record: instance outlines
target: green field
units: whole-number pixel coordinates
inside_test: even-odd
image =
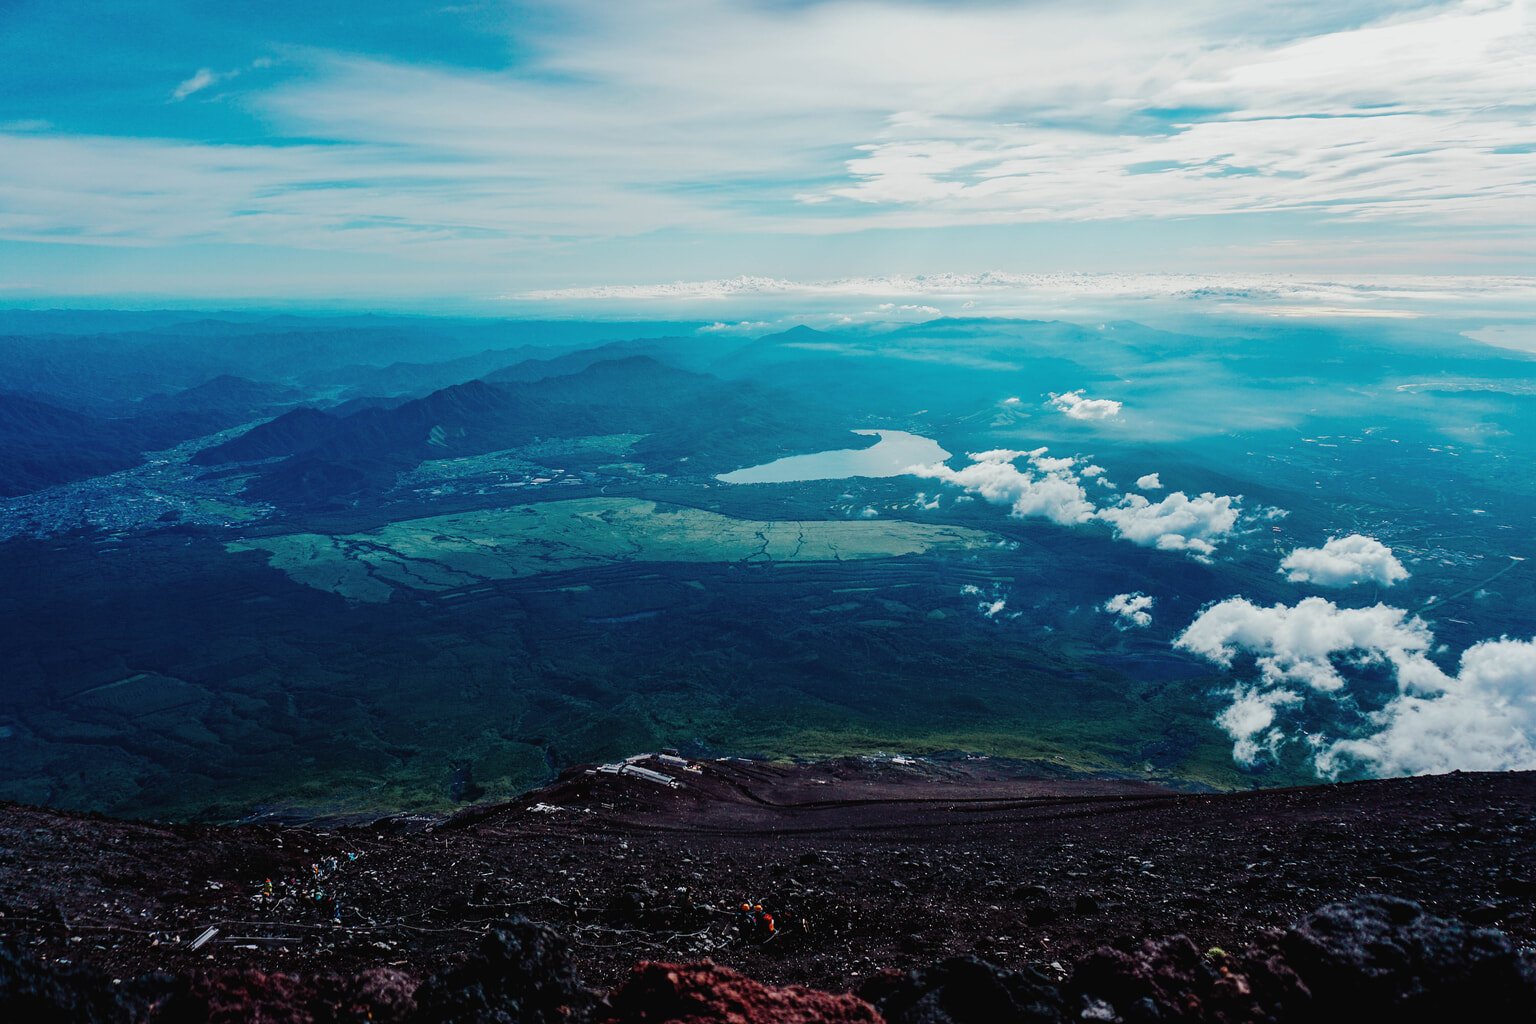
[[[436,592],[543,574],[635,562],[832,562],[900,557],[940,549],[957,552],[996,546],[998,538],[978,530],[895,521],[754,521],[632,498],[589,498],[407,520],[363,533],[335,536],[303,532],[228,543],[230,552],[257,550],[270,553],[270,564],[299,582],[359,601],[384,602],[400,587]]]

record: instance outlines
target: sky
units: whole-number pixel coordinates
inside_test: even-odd
[[[532,313],[665,303],[709,310],[856,293],[927,308],[1008,311],[1044,291],[1176,294],[1287,289],[1329,294],[1298,302],[1325,311],[1371,290],[1355,307],[1411,316],[1447,298],[1529,309],[1536,258],[1536,22],[1525,0],[1430,2],[1368,0],[1079,0],[1071,3],[682,0],[421,3],[155,0],[0,0],[0,304],[289,301]],[[1381,302],[1382,280],[1409,281],[1424,299]]]

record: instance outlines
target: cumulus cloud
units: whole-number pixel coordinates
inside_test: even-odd
[[[1267,686],[1300,684],[1321,692],[1340,691],[1346,684],[1333,663],[1333,658],[1346,654],[1356,663],[1389,661],[1398,668],[1409,668],[1416,679],[1436,668],[1423,657],[1434,639],[1427,626],[1418,617],[1408,618],[1405,611],[1380,604],[1362,609],[1340,608],[1321,597],[1307,597],[1292,608],[1281,604],[1262,608],[1242,598],[1229,598],[1203,611],[1177,639],[1174,644],[1228,667],[1240,651],[1256,655],[1262,683]]]
[[[1327,587],[1341,587],[1363,582],[1374,582],[1386,587],[1408,578],[1409,573],[1392,553],[1392,549],[1371,538],[1356,534],[1341,538],[1329,538],[1322,548],[1298,548],[1285,557],[1280,564],[1278,571],[1284,573],[1290,582],[1308,582]]]
[[[1113,491],[1117,489],[1115,484],[1106,475],[1107,471],[1103,467],[1096,465],[1087,465],[1080,470],[1079,474],[1082,479],[1092,479],[1101,487]]]
[[[967,584],[962,587],[960,593],[965,596],[979,597],[977,604],[977,611],[988,619],[994,619],[1006,610],[1008,597],[1006,593],[997,591],[990,596],[984,596],[981,588],[975,585]],[[1013,613],[1007,618],[1018,618],[1020,613]]]
[[[1046,458],[1044,447],[1030,451],[1002,449],[970,454],[971,464],[956,471],[942,462],[911,469],[914,475],[933,478],[965,489],[994,504],[1010,506],[1010,514],[1021,518],[1042,517],[1062,525],[1085,523],[1093,517],[1095,509],[1072,470],[1075,459]],[[1016,466],[1018,460],[1027,460],[1036,472]]]
[[[1140,495],[1125,495],[1116,506],[1099,509],[1088,499],[1082,478],[1094,479],[1111,488],[1101,468],[1077,457],[1051,457],[1043,447],[1031,450],[1000,449],[968,454],[972,464],[956,470],[943,463],[911,467],[908,472],[963,488],[994,504],[1010,506],[1011,514],[1019,518],[1042,517],[1061,525],[1077,525],[1100,519],[1113,527],[1117,537],[1140,545],[1187,552],[1200,560],[1213,555],[1219,541],[1235,529],[1240,513],[1241,496],[1220,496],[1207,492],[1193,499],[1178,491],[1155,504]],[[1027,461],[1028,468],[1020,468],[1016,462]]]
[[[1321,774],[1336,775],[1353,762],[1383,776],[1435,773],[1457,770],[1536,770],[1536,641],[1502,639],[1478,643],[1463,653],[1457,675],[1445,679],[1440,691],[1427,694],[1403,692],[1368,719],[1376,731],[1362,737],[1336,741],[1320,749],[1316,760]]]
[[[1219,496],[1207,491],[1193,500],[1178,490],[1155,504],[1140,495],[1126,495],[1118,505],[1098,511],[1095,517],[1113,525],[1118,536],[1143,546],[1154,546],[1160,549],[1187,551],[1199,557],[1207,557],[1216,551],[1216,542],[1232,532],[1238,520],[1240,496]]]
[[[1154,602],[1154,598],[1138,592],[1115,595],[1102,606],[1104,611],[1118,615],[1117,625],[1124,629],[1128,624],[1143,627],[1150,626],[1152,618],[1149,610]]]
[[[1403,610],[1379,604],[1368,608],[1341,608],[1319,597],[1308,597],[1294,606],[1259,607],[1241,598],[1230,598],[1203,611],[1174,643],[1229,668],[1240,653],[1254,656],[1258,677],[1239,683],[1215,722],[1233,739],[1235,760],[1249,764],[1277,753],[1291,739],[1304,739],[1320,776],[1335,777],[1352,767],[1381,776],[1468,770],[1536,769],[1536,641],[1502,639],[1478,643],[1463,653],[1456,675],[1449,675],[1427,657],[1435,642],[1427,624]],[[1397,690],[1377,711],[1361,711],[1359,685],[1368,666],[1378,666],[1391,674]],[[1303,722],[1301,711],[1311,706],[1312,717]]]
[[[1153,472],[1140,477],[1136,481],[1136,488],[1143,490],[1161,490],[1163,486],[1161,482],[1159,473]]]
[[[1089,399],[1084,397],[1084,388],[1076,391],[1060,394],[1052,393],[1048,404],[1061,411],[1070,418],[1085,421],[1096,421],[1117,417],[1122,407],[1122,402],[1109,399]]]
[[[1234,741],[1233,758],[1240,763],[1251,765],[1267,754],[1271,759],[1278,758],[1280,748],[1287,738],[1285,731],[1274,725],[1278,710],[1302,704],[1303,698],[1299,694],[1286,690],[1239,686],[1233,693],[1233,703],[1215,718],[1217,723]]]

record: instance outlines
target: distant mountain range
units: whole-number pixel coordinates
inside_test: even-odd
[[[140,463],[144,452],[167,448],[187,439],[204,436],[292,406],[302,393],[291,388],[223,375],[196,387],[119,406],[128,415],[100,416],[69,409],[26,395],[0,394],[0,496],[13,496],[84,478],[125,469]]]
[[[578,366],[606,350],[595,350],[532,365],[520,364],[483,379],[455,385],[392,408],[367,408],[343,418],[309,407],[295,409],[227,443],[200,452],[194,460],[201,466],[282,458],[249,484],[248,495],[287,506],[312,506],[389,488],[399,473],[427,459],[488,453],[546,438],[623,433],[647,434],[635,453],[652,467],[675,471],[684,459],[693,473],[729,468],[763,453],[765,444],[816,448],[838,438],[832,417],[808,410],[788,396],[745,382],[729,382],[669,366],[644,355],[592,362],[574,373],[540,377],[565,366]]]
[[[348,427],[357,430],[390,408],[488,374],[505,381],[530,381],[573,372],[620,353],[638,337],[690,332],[694,325],[661,322],[624,324],[447,320],[364,316],[328,318],[153,312],[0,310],[0,496],[13,496],[139,464],[143,453],[282,412],[302,403],[336,406],[340,417],[367,411],[375,415]],[[268,454],[242,454],[242,460],[287,456],[312,446],[329,429],[311,414],[252,437],[251,453],[268,444]],[[619,346],[571,353],[594,342]]]

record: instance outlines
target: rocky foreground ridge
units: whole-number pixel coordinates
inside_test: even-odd
[[[124,822],[0,805],[0,1017],[7,1020],[196,1021],[798,1021],[1332,1021],[1385,1013],[1395,1020],[1536,1020],[1536,774],[1455,775],[1224,795],[1176,793],[1136,782],[1032,778],[1024,767],[980,759],[847,759],[802,767],[655,757],[603,771],[588,765],[510,805],[472,808],[445,822],[396,819],[325,829],[263,824],[227,827]],[[740,901],[760,903],[776,917],[776,937],[763,943],[740,933]]]

